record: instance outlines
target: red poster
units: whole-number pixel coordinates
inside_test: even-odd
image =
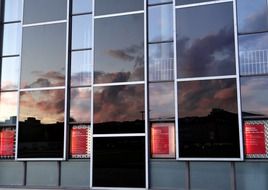
[[[259,124],[245,123],[245,151],[247,155],[250,154],[266,154],[265,141],[265,131],[264,124]]]
[[[74,157],[88,157],[89,155],[89,127],[87,126],[74,126],[71,130],[71,156]]]
[[[15,130],[3,130],[1,131],[0,132],[0,157],[11,156],[11,157],[14,156],[14,145],[15,139],[14,141],[15,137]]]
[[[152,127],[152,154],[169,154],[169,128],[167,125],[166,127],[164,126],[159,127],[155,126],[156,127]]]

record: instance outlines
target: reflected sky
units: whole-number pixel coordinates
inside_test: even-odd
[[[27,27],[23,29],[23,44],[22,53],[21,84],[21,88],[51,87],[52,86],[63,86],[65,81],[66,42],[66,23],[61,23],[59,24],[55,24],[40,26],[31,27]]]
[[[3,40],[3,44],[2,55],[16,55],[20,54],[21,44],[21,24],[19,23],[15,23],[11,24],[4,24]]]
[[[149,84],[149,111],[150,119],[152,120],[159,119],[161,120],[175,118],[175,113],[174,106],[175,102],[174,97],[174,83],[172,82],[166,82],[164,83],[153,83]]]
[[[230,75],[235,74],[235,53],[233,27],[233,12],[232,3],[219,3],[221,4],[210,5],[177,10],[177,40],[178,48],[177,46],[178,77],[200,77],[222,75]]]
[[[144,27],[143,25],[144,21],[143,14],[134,14],[136,15],[131,15],[116,17],[100,19],[95,20],[95,52],[94,79],[95,83],[103,83],[135,81],[139,80],[143,80],[144,76]]]
[[[69,121],[72,122],[84,122],[89,123],[91,119],[90,120],[91,113],[90,115],[91,103],[91,92],[90,88],[74,88],[72,89],[71,90],[70,109],[70,117]]]
[[[14,117],[18,116],[17,115],[17,94],[18,96],[17,92],[1,92],[0,95],[0,124],[6,123],[9,124],[16,124],[16,120]],[[13,118],[11,118],[12,116]]]
[[[20,105],[19,120],[23,122],[24,121],[30,118],[34,118],[37,120],[41,120],[42,125],[43,124],[49,124],[59,122],[63,122],[64,120],[64,97],[65,91],[66,90],[63,89],[59,90],[45,90],[41,91],[23,92],[20,93]]]
[[[6,58],[2,58],[1,76],[1,90],[13,90],[18,88],[18,83],[19,75],[18,77],[19,71],[20,61],[20,57],[10,57]]]
[[[268,33],[261,33],[257,34],[243,35],[239,36],[239,51],[257,50],[261,50],[268,49],[268,43],[263,43],[268,41]]]
[[[21,20],[22,4],[22,0],[7,0],[5,1],[4,2],[5,6],[4,17],[4,22],[16,21]]]
[[[82,13],[91,12],[92,10],[92,0],[73,0],[72,4],[73,6],[72,8],[73,14]]]
[[[224,79],[220,80],[208,80],[200,81],[178,82],[178,86],[179,118],[188,117],[201,117],[209,115],[213,108],[223,109],[223,110],[234,113],[237,113],[237,102],[236,83],[236,79]]]

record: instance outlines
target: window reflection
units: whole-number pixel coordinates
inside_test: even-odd
[[[94,134],[101,133],[140,133],[144,132],[144,96],[144,85],[130,85],[128,86],[121,86],[99,87],[95,87],[94,90]]]
[[[4,2],[5,6],[4,11],[5,9],[4,14],[4,22],[18,21],[21,20],[21,13],[22,9],[21,4],[22,4],[22,0],[5,0]]]
[[[99,19],[95,20],[95,54],[94,77],[94,83],[100,83],[125,82],[130,81],[139,81],[143,80],[144,76],[144,14],[136,14],[135,15],[131,15],[109,18]]]
[[[91,47],[91,39],[92,21],[92,15],[83,15],[79,16],[73,16],[72,21],[73,21],[72,26],[72,49],[76,49],[89,48]]]
[[[167,4],[169,5],[163,5],[159,6],[149,7],[148,12],[149,26],[148,31],[149,29],[148,37],[149,42],[155,42],[172,40],[173,38],[173,17],[172,4]]]
[[[20,54],[21,40],[21,24],[19,23],[15,23],[11,24],[4,24],[3,33],[3,47],[2,54],[3,56],[8,55],[16,55]]]
[[[177,9],[177,52],[178,76],[179,78],[190,77],[200,77],[222,75],[231,75],[235,74],[235,51],[234,40],[233,17],[233,10],[232,3],[222,3],[218,4],[181,9]]]
[[[71,89],[70,110],[70,117],[69,121],[71,122],[86,123],[90,123],[91,118],[90,120],[91,97],[91,92],[90,88],[75,88]]]
[[[72,8],[73,14],[86,13],[92,12],[92,0],[73,0],[73,6]]]
[[[231,157],[236,158],[240,158],[239,147],[239,135],[237,103],[236,83],[236,79],[222,79],[218,80],[195,81],[183,82],[178,82],[178,103],[179,117],[179,145],[180,157],[197,157],[226,158]]]
[[[216,0],[176,0],[176,5],[182,5],[186,4],[199,3],[213,1],[218,1]]]
[[[88,51],[76,51],[72,52],[71,74],[71,84],[72,86],[81,85],[87,85],[91,84],[91,66],[92,68],[91,59],[91,50],[86,50]]]
[[[2,58],[1,73],[1,90],[14,90],[18,88],[18,78],[19,69],[20,57],[9,57],[7,58]]]
[[[1,92],[0,95],[0,125],[14,124],[14,125],[16,124],[17,114],[17,99],[18,93],[16,92]]]

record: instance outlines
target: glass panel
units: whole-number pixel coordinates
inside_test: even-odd
[[[111,14],[115,13],[126,12],[143,10],[144,8],[144,1],[142,0],[108,0],[110,1],[104,0],[95,0],[95,15]]]
[[[144,85],[131,85],[127,86],[121,86],[99,87],[94,87],[94,134],[117,133],[143,133],[145,128],[144,115]]]
[[[262,42],[266,42],[268,39],[268,33],[263,33],[259,34],[247,35],[239,36],[239,47],[240,67],[240,74],[243,75],[256,75],[267,74],[268,72],[268,44]]]
[[[0,125],[3,125],[12,124],[16,125],[17,113],[17,102],[18,96],[17,92],[1,92],[0,95]]]
[[[167,4],[169,5],[163,5],[159,6],[149,7],[148,12],[148,18],[149,22],[148,31],[148,41],[151,42],[157,42],[162,41],[173,40],[173,9],[172,4]]]
[[[235,50],[234,39],[233,16],[233,11],[232,2],[230,3],[223,3],[211,5],[194,7],[185,9],[177,9],[177,52],[178,76],[179,78],[190,77],[201,77],[223,75],[235,75]]]
[[[63,158],[64,127],[64,98],[65,90],[64,89],[60,90],[49,90],[26,92],[20,92],[20,102],[19,123],[18,146],[18,158]]]
[[[91,50],[86,50],[88,51],[76,51],[72,52],[71,74],[71,85],[73,86],[86,85],[90,85],[91,83],[91,72],[92,68],[91,59],[92,54]]]
[[[21,24],[19,23],[16,23],[12,24],[4,24],[3,38],[3,47],[2,54],[3,56],[8,55],[16,55],[20,54],[21,44]]]
[[[178,82],[178,98],[179,106],[178,104],[179,116],[179,150],[180,157],[193,158],[240,158],[239,135],[237,102],[236,83],[236,79],[224,79],[220,80],[195,81],[183,82]]]
[[[172,0],[148,0],[148,5],[152,5],[161,3],[172,2]]]
[[[45,25],[32,27],[27,27],[23,29],[23,44],[22,53],[21,84],[21,88],[31,88],[44,87],[59,86],[63,86],[65,81],[65,72],[66,50],[66,23],[60,23],[58,24]]]
[[[4,2],[5,6],[4,17],[4,22],[17,21],[21,20],[22,4],[22,0],[5,0]]]
[[[80,16],[73,16],[72,21],[73,21],[72,26],[72,49],[76,49],[89,48],[91,47],[92,39],[91,40],[92,24],[92,15],[82,15]]]
[[[186,4],[199,3],[213,1],[218,1],[216,0],[176,0],[176,5],[182,5]]]
[[[90,123],[91,117],[90,119],[91,97],[91,92],[90,88],[74,88],[72,89],[71,90],[70,109],[70,116],[69,121],[71,122],[86,123]]]
[[[136,14],[135,15],[131,15],[116,17],[100,19],[95,20],[95,47],[94,83],[108,83],[117,82],[138,81],[142,81],[144,78],[144,14]]]
[[[174,106],[175,102],[174,97],[174,83],[172,82],[166,82],[164,83],[153,83],[149,84],[149,114],[150,120],[166,120],[175,119],[175,110]]]
[[[249,0],[237,0],[237,5],[238,25],[238,30],[240,33],[244,33],[257,32],[264,31],[268,29],[268,22],[267,5],[267,1],[265,0],[253,0],[255,1]]]
[[[158,44],[149,44],[149,71],[149,80],[152,81],[174,80],[174,68],[173,61],[174,63],[173,52],[173,43],[160,43]]]
[[[87,13],[92,12],[92,0],[73,0],[73,8],[72,6],[73,10],[72,9],[73,13],[74,14],[83,13]]]
[[[0,159],[7,158],[14,158],[15,154],[15,146],[16,132],[14,128],[8,127],[4,127],[6,128],[0,128]]]
[[[90,132],[90,126],[86,125],[76,125],[71,127],[70,140],[70,154],[71,158],[89,158],[90,156],[90,139],[91,141]]]
[[[28,24],[44,22],[60,20],[65,20],[67,16],[67,0],[24,0],[24,4],[23,21],[24,24]]]
[[[20,57],[9,57],[7,58],[2,58],[1,76],[1,90],[14,90],[18,88],[19,72],[20,61]]]
[[[93,152],[94,150],[93,159],[93,187],[130,187],[145,188],[145,137],[108,137],[106,138],[93,138]]]

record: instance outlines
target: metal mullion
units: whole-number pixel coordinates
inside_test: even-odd
[[[0,90],[0,93],[13,92],[18,92],[18,89],[10,89],[6,90]]]
[[[144,13],[144,10],[139,10],[141,11],[133,11],[120,13],[108,14],[97,16],[94,15],[95,20],[96,19],[107,18],[113,17],[124,16],[131,15],[140,14]]]
[[[148,42],[148,45],[159,44],[168,43],[172,43],[175,41],[171,40],[165,40],[163,41],[158,41]]]
[[[123,82],[109,83],[94,84],[93,83],[93,87],[104,87],[115,86],[130,85],[134,85],[145,84],[145,82],[143,81],[134,81],[132,82]]]
[[[35,91],[50,90],[56,90],[65,89],[65,86],[61,86],[57,87],[47,87],[33,88],[29,88],[19,89],[20,92],[24,92]]]
[[[71,89],[82,88],[90,88],[91,89],[92,88],[91,84],[87,85],[78,85],[70,86]]]
[[[93,138],[97,138],[104,137],[102,138],[111,137],[116,137],[114,138],[119,137],[146,137],[146,133],[113,133],[115,134],[111,133],[113,134],[93,134]]]
[[[78,49],[72,49],[71,52],[84,51],[88,51],[93,49],[91,48],[80,48]]]
[[[21,23],[21,20],[17,20],[15,21],[6,21],[8,22],[2,21],[1,24],[10,24]]]
[[[11,55],[4,55],[0,56],[2,58],[16,57],[17,57],[21,56],[18,54],[15,54]]]
[[[237,78],[237,75],[228,75],[224,76],[217,76],[205,77],[201,77],[185,78],[181,78],[177,79],[177,82],[192,81],[198,81],[209,80],[213,80],[226,79],[230,79]]]
[[[170,4],[174,4],[173,3],[172,1],[174,0],[172,0],[168,2],[158,3],[152,4],[148,4],[148,8],[158,6]]]
[[[71,14],[72,18],[74,16],[76,16],[88,15],[92,14],[92,10],[91,12],[84,12]]]
[[[23,28],[28,27],[41,26],[45,25],[58,24],[62,23],[66,23],[69,21],[66,19],[62,20],[52,21],[45,22],[43,22],[28,24],[22,24],[22,26]],[[67,17],[69,17],[68,14]]]
[[[221,3],[233,2],[233,0],[213,0],[215,1],[211,1],[205,2],[197,3],[182,5],[178,5],[177,4],[176,9],[181,9],[185,8],[196,7],[208,5],[220,4]]]

